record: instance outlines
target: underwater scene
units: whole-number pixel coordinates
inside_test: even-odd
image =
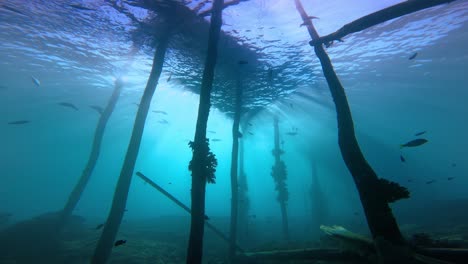
[[[1,0],[0,11],[0,264],[47,263],[139,264],[310,263],[468,263],[468,0],[223,0]]]

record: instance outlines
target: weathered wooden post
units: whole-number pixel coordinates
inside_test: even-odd
[[[92,264],[101,264],[106,263],[110,255],[121,222],[123,217],[126,205],[128,194],[135,164],[138,154],[144,128],[146,119],[151,102],[152,97],[155,91],[160,76],[162,71],[165,55],[170,34],[170,25],[165,30],[157,45],[149,78],[137,112],[131,137],[114,195],[111,209],[91,261]]]
[[[211,92],[217,56],[218,43],[222,21],[223,0],[214,0],[212,10],[211,22],[209,32],[208,46],[200,93],[200,100],[194,141],[189,143],[193,152],[193,156],[188,168],[192,173],[191,210],[192,210],[189,243],[186,264],[202,264],[205,206],[206,183],[210,182],[214,183],[215,177],[215,169],[217,162],[214,154],[210,151],[208,141],[206,134],[207,123],[211,104]]]
[[[286,182],[287,176],[286,165],[281,159],[281,155],[285,153],[280,147],[278,116],[274,116],[274,148],[272,152],[275,159],[275,164],[273,165],[271,174],[275,182],[276,188],[278,194],[277,199],[280,205],[282,217],[282,226],[283,236],[285,240],[289,240],[288,218],[287,211],[287,203],[289,195]]]

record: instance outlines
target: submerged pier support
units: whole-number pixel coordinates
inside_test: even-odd
[[[153,60],[153,63],[149,78],[136,115],[133,130],[124,161],[115,191],[111,209],[91,261],[92,264],[102,264],[107,262],[114,244],[115,239],[122,220],[126,205],[128,194],[135,164],[137,158],[147,116],[151,101],[160,77],[162,70],[170,33],[168,27],[158,42]]]
[[[238,193],[239,193],[238,176],[239,145],[240,131],[239,133],[241,113],[242,99],[242,90],[239,73],[237,75],[237,82],[235,94],[235,108],[233,124],[232,129],[232,135],[233,141],[231,161],[231,168],[230,172],[231,180],[231,209],[230,238],[231,240],[229,250],[229,259],[233,260],[236,252],[237,234],[238,210]]]
[[[360,148],[355,135],[354,125],[350,109],[344,89],[334,70],[331,62],[322,44],[313,45],[315,52],[321,63],[323,71],[334,101],[337,114],[338,128],[338,138],[340,150],[344,161],[353,178],[359,193],[369,227],[371,231],[379,256],[381,263],[414,263],[411,255],[390,208],[389,203],[400,199],[409,197],[409,193],[407,189],[395,183],[379,178],[366,160]],[[308,29],[309,34],[313,40],[319,39],[319,36],[312,24],[311,18],[305,11],[300,0],[295,0],[296,7]]]
[[[83,192],[91,176],[100,154],[101,146],[104,133],[107,123],[114,109],[120,95],[123,85],[121,80],[117,79],[115,82],[115,87],[107,105],[101,114],[94,134],[92,149],[85,168],[77,183],[71,193],[64,207],[60,213],[57,226],[57,232],[60,232],[66,224],[68,220],[80,199]]]
[[[287,203],[289,195],[286,182],[287,174],[285,162],[281,160],[281,155],[285,153],[280,147],[280,139],[279,130],[278,117],[274,116],[274,148],[272,152],[275,159],[275,164],[273,165],[271,174],[275,182],[276,190],[278,193],[277,199],[280,205],[281,212],[282,218],[282,226],[283,236],[285,240],[289,240],[288,216],[287,211]]]
[[[239,163],[238,192],[239,190],[238,199],[238,223],[239,231],[238,229],[239,240],[242,244],[248,241],[249,231],[249,211],[250,203],[248,195],[248,187],[247,176],[245,172],[244,165],[244,140],[239,141]]]
[[[194,141],[189,143],[193,153],[192,159],[189,165],[189,169],[192,173],[191,210],[192,210],[191,219],[190,235],[187,252],[186,264],[202,264],[205,207],[206,185],[207,182],[214,182],[215,178],[215,169],[217,161],[214,155],[210,150],[206,134],[207,124],[211,103],[210,104],[212,86],[217,57],[218,42],[222,24],[222,18],[223,0],[214,0],[212,10],[211,22],[209,30],[209,35],[207,53],[201,86],[199,107]]]

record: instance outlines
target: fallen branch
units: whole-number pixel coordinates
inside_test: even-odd
[[[312,46],[320,44],[326,44],[328,47],[332,41],[342,41],[342,38],[349,34],[364,30],[368,28],[392,19],[438,5],[455,1],[456,0],[410,0],[389,7],[365,16],[345,25],[335,32],[310,41],[309,44]]]

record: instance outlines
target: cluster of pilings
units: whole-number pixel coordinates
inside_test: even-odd
[[[348,34],[359,31],[391,19],[433,6],[454,1],[455,0],[411,0],[385,9],[352,22],[336,32],[324,37],[320,37],[313,26],[312,17],[307,14],[299,0],[295,0],[296,7],[312,39],[310,43],[320,61],[336,107],[338,126],[338,141],[343,159],[352,175],[359,193],[380,263],[423,263],[405,241],[389,206],[390,202],[409,197],[408,191],[399,185],[380,179],[366,160],[361,151],[354,132],[354,125],[345,92],[324,47],[336,40],[340,40]],[[211,15],[208,44],[201,86],[199,107],[194,140],[190,143],[193,153],[190,169],[192,173],[191,207],[185,206],[171,195],[165,192],[168,197],[191,214],[191,224],[189,242],[187,253],[187,263],[198,264],[202,262],[203,237],[205,225],[229,243],[229,255],[231,260],[240,259],[244,262],[250,259],[295,259],[350,260],[360,259],[358,255],[328,250],[318,250],[244,254],[237,244],[237,220],[246,217],[247,207],[238,205],[239,199],[246,199],[247,186],[243,166],[243,148],[241,144],[241,166],[239,174],[238,167],[239,134],[242,105],[242,89],[239,79],[236,94],[236,108],[232,130],[233,140],[231,167],[231,180],[232,194],[230,235],[228,237],[206,222],[205,207],[205,189],[207,182],[215,182],[214,174],[217,161],[210,149],[206,134],[207,122],[211,104],[210,97],[217,57],[218,42],[222,21],[222,11],[224,6],[231,5],[233,1],[225,3],[221,0],[214,0]],[[134,171],[144,127],[150,104],[163,68],[167,46],[176,25],[174,19],[177,13],[177,5],[167,5],[164,25],[158,33],[158,42],[154,56],[151,72],[136,115],[131,137],[116,188],[110,211],[92,258],[91,263],[100,264],[108,261],[125,209],[129,188]],[[122,89],[122,83],[117,80],[111,99],[99,119],[89,160],[58,219],[57,234],[63,228],[79,200],[91,175],[99,155],[104,129]],[[286,166],[281,159],[283,152],[279,145],[279,134],[278,121],[275,117],[274,126],[274,148],[273,153],[275,160],[271,173],[275,182],[283,220],[283,233],[285,238],[289,239],[287,216],[288,192],[286,186]],[[163,193],[162,189],[140,172],[138,176]],[[431,254],[420,250],[419,254]],[[465,254],[460,259],[467,259]]]

